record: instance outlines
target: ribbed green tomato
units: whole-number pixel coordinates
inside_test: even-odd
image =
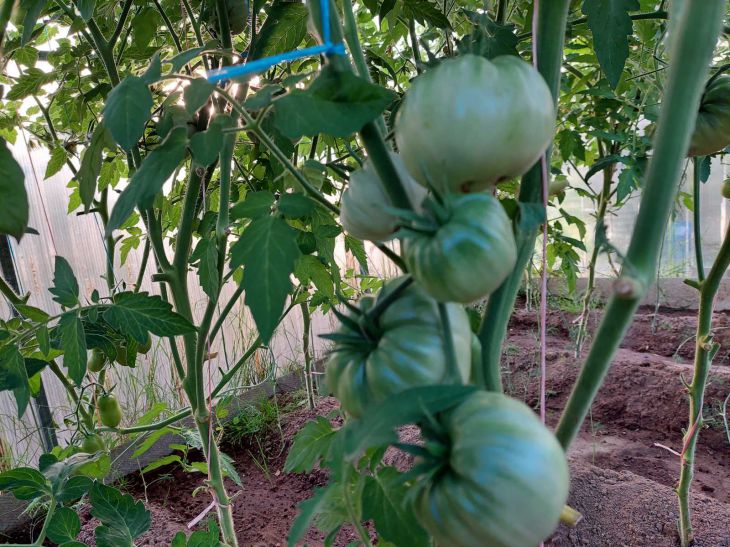
[[[361,328],[356,329],[351,325],[343,324],[338,332],[339,337],[326,365],[326,381],[330,390],[339,400],[343,409],[355,417],[360,417],[367,404],[380,401],[409,388],[447,382],[449,377],[442,327],[437,303],[414,282],[384,311],[375,324],[367,327],[367,333]],[[455,304],[446,304],[459,373],[464,382],[469,379],[471,360],[471,333],[467,315],[463,307]],[[362,311],[370,309],[389,295],[405,278],[388,280],[375,299],[368,297],[361,299],[359,306]],[[351,316],[354,322],[359,318]]]
[[[433,186],[442,191],[471,192],[487,189],[496,183],[525,173],[539,158],[553,138],[556,114],[551,92],[539,72],[529,64],[515,56],[501,56],[492,60],[468,54],[444,61],[415,79],[406,94],[395,123],[395,136],[399,151],[407,168],[419,183]]]
[[[502,394],[491,392],[477,392],[442,418],[441,422],[446,440],[424,430],[425,446],[436,454],[444,454],[441,469],[422,483],[414,501],[414,511],[419,521],[441,547],[535,547],[555,530],[568,495],[569,485],[569,471],[564,452],[554,436],[527,406]]]
[[[351,174],[349,184],[342,197],[341,204],[340,219],[343,227],[351,235],[361,240],[384,241],[392,236],[398,224],[398,218],[384,209],[388,207],[393,207],[392,203],[369,159],[362,169],[356,171]],[[413,207],[418,208],[426,194],[425,189],[418,185],[409,174],[398,154],[391,153],[391,157]]]
[[[87,363],[87,370],[91,372],[99,372],[103,369],[107,362],[107,358],[105,354],[101,349],[97,348],[92,348],[90,356]]]
[[[107,393],[99,397],[97,402],[101,423],[108,427],[115,428],[120,424],[122,417],[122,411],[119,402],[113,394]]]
[[[105,450],[105,445],[103,440],[100,435],[93,433],[84,437],[81,447],[81,451],[86,453],[93,454]]]
[[[444,198],[443,208],[445,212],[433,211],[437,228],[434,234],[415,232],[404,240],[404,259],[415,280],[432,296],[443,303],[451,301],[466,303],[472,302],[493,292],[502,282],[515,266],[517,252],[511,222],[500,203],[495,197],[485,193],[463,195],[447,194]]]
[[[708,86],[703,95],[689,150],[689,156],[697,156],[708,155],[722,150],[730,145],[730,75],[721,75]]]

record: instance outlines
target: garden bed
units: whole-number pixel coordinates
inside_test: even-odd
[[[642,308],[619,353],[582,432],[570,452],[572,475],[571,504],[583,513],[585,519],[574,529],[561,528],[551,541],[551,545],[630,546],[675,546],[676,498],[672,490],[678,475],[680,459],[658,443],[679,452],[687,410],[679,374],[689,377],[691,346],[685,345],[677,355],[676,349],[694,328],[693,312],[661,311],[652,330],[653,309]],[[306,421],[316,415],[328,415],[338,405],[333,398],[321,398],[314,413],[301,406],[294,411],[291,397],[278,401],[283,409],[280,428],[276,426],[258,440],[251,436],[238,446],[223,446],[223,450],[234,458],[244,489],[233,501],[239,543],[248,546],[285,546],[287,532],[295,516],[297,504],[326,482],[325,472],[287,475],[282,470],[291,439]],[[730,389],[730,368],[721,348],[707,392],[709,426],[702,431],[698,447],[693,499],[697,546],[730,546],[730,446],[719,416],[713,414]],[[190,495],[202,482],[201,474],[186,474],[178,468],[166,468],[147,474],[143,480],[134,474],[121,482],[122,489],[145,501],[152,514],[152,529],[139,539],[137,545],[169,545],[173,535],[203,511],[211,500],[205,493]],[[516,311],[505,348],[506,384],[511,393],[533,405],[537,405],[537,365],[539,361],[535,312]],[[548,361],[548,418],[552,426],[564,404],[578,371],[571,338],[575,316],[555,309],[549,316]],[[79,539],[93,545],[94,520],[84,512],[84,529]],[[305,539],[309,545],[322,545],[323,535],[311,529]],[[344,529],[336,544],[345,545],[356,537]],[[718,327],[728,324],[728,317],[721,314],[714,320]],[[401,453],[391,463],[408,465]],[[231,481],[227,482],[232,494],[239,490]]]

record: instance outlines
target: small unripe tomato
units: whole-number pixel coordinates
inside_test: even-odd
[[[379,177],[369,159],[362,168],[351,174],[349,184],[342,197],[341,204],[340,219],[343,227],[351,235],[361,240],[382,241],[389,239],[397,228],[399,221],[398,217],[385,210],[393,205]],[[417,184],[410,175],[397,154],[391,153],[391,157],[413,207],[417,209],[426,194],[426,190]]]
[[[721,193],[722,191],[722,196],[726,199],[730,199],[730,179],[726,179],[723,183]]]
[[[107,362],[107,357],[101,349],[97,348],[93,348],[91,351],[91,354],[87,363],[87,371],[98,373],[103,369]]]
[[[150,350],[152,346],[152,340],[150,335],[148,334],[146,341],[142,344],[138,344],[137,349],[139,353],[147,354]]]
[[[121,345],[119,346],[115,346],[116,354],[116,362],[124,366],[128,366],[127,355],[127,350],[126,346]]]
[[[689,156],[696,156],[709,155],[722,150],[730,144],[730,75],[721,75],[712,82],[706,89],[703,95],[690,145]]]
[[[122,412],[118,401],[114,395],[110,393],[99,396],[97,403],[101,422],[105,426],[112,428],[116,428],[122,420]]]
[[[440,431],[433,426],[424,425],[424,448],[434,456],[431,470],[424,465],[424,476],[416,486],[413,509],[418,520],[433,537],[437,545],[452,547],[534,547],[551,534],[557,526],[569,491],[569,470],[564,451],[554,436],[525,404],[500,393],[480,391],[474,394],[440,419]]]
[[[444,196],[442,219],[436,213],[434,233],[414,232],[405,236],[403,257],[410,273],[426,292],[440,302],[452,302],[469,303],[486,296],[498,288],[514,267],[517,259],[517,250],[511,222],[498,199],[486,193],[464,194],[448,194]]]
[[[490,61],[483,57],[468,54],[441,62],[438,66],[417,77],[406,94],[397,115],[395,126],[395,136],[399,151],[407,168],[418,182],[442,191],[471,192],[488,189],[498,182],[524,174],[547,148],[554,135],[556,112],[551,92],[539,72],[529,64],[515,56],[500,56]]]
[[[103,440],[100,435],[93,433],[85,436],[82,443],[81,447],[81,451],[89,454],[93,454],[105,450],[105,445]]]

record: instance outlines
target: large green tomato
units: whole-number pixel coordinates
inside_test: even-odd
[[[439,545],[453,547],[535,547],[555,530],[568,495],[569,485],[569,470],[563,449],[552,434],[526,405],[505,395],[492,392],[477,392],[441,419],[442,433],[439,437],[424,429],[425,447],[436,455],[442,454],[440,468],[421,483],[414,502],[414,510],[418,519]]]
[[[721,75],[708,86],[703,95],[690,145],[689,156],[695,156],[708,155],[722,150],[730,145],[730,75]]]
[[[122,412],[119,402],[113,394],[109,393],[100,396],[97,402],[101,423],[106,426],[111,428],[115,428],[120,424],[122,417]]]
[[[414,282],[394,301],[385,310],[374,325],[355,328],[352,324],[343,324],[338,332],[338,338],[326,366],[326,381],[330,390],[340,401],[342,408],[355,417],[360,417],[368,403],[381,401],[408,388],[447,382],[449,377],[442,327],[437,303]],[[468,317],[462,306],[447,303],[447,310],[459,373],[464,382],[469,379],[471,360],[471,334]],[[384,300],[405,278],[389,280],[375,298],[366,296],[358,303],[363,313]],[[359,321],[354,315],[350,319]]]
[[[386,211],[386,207],[392,207],[393,205],[369,159],[363,168],[352,173],[350,179],[349,184],[342,197],[341,204],[340,220],[345,230],[351,235],[361,240],[382,241],[389,239],[396,229],[399,221],[396,216]],[[397,154],[391,153],[391,157],[413,207],[417,209],[425,196],[427,191],[415,182],[408,172]]]
[[[487,193],[466,194],[447,194],[444,198],[443,207],[431,208],[436,228],[434,233],[413,232],[404,242],[404,258],[410,272],[429,294],[440,301],[470,303],[489,294],[499,287],[515,266],[517,253],[511,222],[499,201]]]
[[[553,138],[556,114],[551,92],[541,75],[529,64],[514,56],[500,56],[491,61],[479,56],[468,54],[444,62],[415,79],[406,94],[395,123],[395,138],[405,165],[418,182],[444,191],[469,192],[487,189],[500,181],[522,175],[538,160]]]

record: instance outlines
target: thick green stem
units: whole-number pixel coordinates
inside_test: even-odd
[[[701,289],[697,329],[693,379],[689,389],[689,420],[683,443],[680,478],[677,489],[680,516],[679,527],[681,543],[683,547],[691,545],[693,537],[690,507],[690,489],[694,473],[694,459],[697,440],[703,424],[702,412],[705,387],[711,363],[710,355],[713,349],[711,334],[711,324],[714,301],[719,282],[730,263],[730,232],[728,232],[717,260]]]
[[[615,168],[615,164],[610,164],[603,172],[603,187],[599,197],[599,205],[596,214],[596,226],[594,236],[594,243],[588,269],[589,273],[585,292],[583,297],[582,310],[578,332],[576,336],[576,345],[575,352],[576,358],[580,354],[587,332],[588,325],[595,282],[596,267],[600,249],[599,234],[604,229],[605,217],[610,197],[613,178]]]
[[[692,544],[693,536],[690,507],[690,491],[694,473],[694,462],[696,446],[700,431],[703,426],[704,395],[713,353],[716,349],[712,340],[712,318],[715,298],[721,281],[730,264],[730,226],[729,226],[718,255],[706,279],[700,282],[700,298],[695,346],[694,372],[692,381],[689,387],[689,419],[683,442],[680,477],[677,489],[680,516],[679,523],[680,538],[682,547],[686,547]],[[697,161],[695,168],[699,167]]]
[[[149,238],[147,238],[144,245],[142,259],[134,287],[134,292],[139,292],[143,281],[149,259],[150,252],[151,246]]]
[[[447,363],[447,377],[449,382],[458,384],[463,383],[457,361],[453,338],[447,306],[443,303],[439,303],[438,306],[444,345],[444,351]]]
[[[648,286],[653,282],[664,232],[678,188],[684,162],[697,115],[700,100],[717,37],[720,31],[726,2],[722,0],[704,0],[686,3],[674,28],[674,34],[669,50],[671,62],[654,144],[654,153],[647,172],[641,204],[616,294],[610,299],[592,346],[557,428],[556,435],[563,447],[567,449],[577,434],[604,379],[614,355]]]
[[[134,0],[126,0],[122,8],[122,11],[116,25],[115,29],[112,34],[108,41],[109,48],[113,49],[123,30],[124,25],[126,21]]]
[[[172,38],[178,52],[181,53],[184,49],[182,45],[179,37],[172,23],[165,10],[160,3],[159,0],[153,0],[153,1],[165,24]]]
[[[701,203],[701,191],[700,168],[703,158],[701,157],[695,157],[693,160],[693,229],[696,264],[698,282],[702,282],[705,278],[703,254],[701,236],[701,217],[700,213]]]
[[[48,532],[49,527],[57,506],[57,500],[53,495],[50,500],[49,506],[45,518],[43,526],[36,539],[33,545],[40,547],[43,546]]]
[[[489,298],[478,336],[482,345],[482,362],[484,377],[487,381],[487,389],[493,391],[502,391],[500,365],[502,344],[507,330],[507,326],[521,282],[524,270],[528,265],[534,250],[535,240],[539,231],[539,225],[525,230],[518,226],[516,230],[516,238],[518,246],[518,257],[514,270],[498,289]],[[564,38],[570,0],[541,1],[537,24],[537,33],[538,69],[551,90],[554,99],[557,103],[563,52]],[[522,179],[519,199],[520,203],[542,204],[542,177],[539,161]],[[549,149],[546,153],[549,158]]]
[[[11,17],[14,4],[14,0],[3,0],[2,4],[0,7],[0,54],[2,51],[2,47],[5,35],[6,28],[9,21]]]
[[[499,0],[498,5],[496,16],[496,22],[502,25],[506,22],[508,10],[508,0]]]
[[[304,357],[304,376],[308,402],[310,409],[314,409],[314,388],[312,370],[312,360],[310,352],[310,334],[311,318],[307,302],[302,302],[300,305],[302,316],[302,325],[303,329],[302,336],[302,349]]]
[[[235,530],[231,501],[226,492],[220,460],[220,452],[211,431],[211,425],[208,419],[196,420],[197,428],[201,438],[204,454],[208,463],[209,477],[208,481],[214,496],[220,526],[223,539],[226,545],[233,547],[238,546]]]

